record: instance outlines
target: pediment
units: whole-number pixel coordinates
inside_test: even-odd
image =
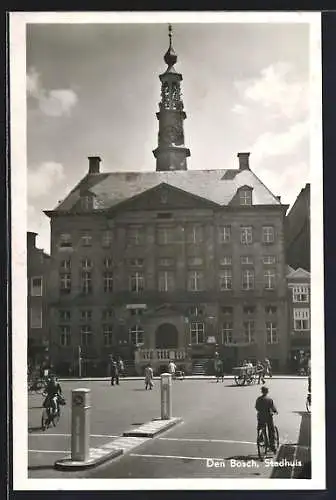
[[[181,208],[198,208],[202,207],[207,208],[212,208],[218,205],[213,202],[205,198],[200,197],[176,187],[166,183],[161,183],[158,185],[148,189],[137,195],[122,202],[115,207],[117,211],[122,208],[124,210],[148,210],[148,209],[161,211],[163,212],[169,210]]]
[[[298,268],[297,270],[294,270],[287,275],[287,279],[310,279],[310,272],[307,271],[302,268]]]

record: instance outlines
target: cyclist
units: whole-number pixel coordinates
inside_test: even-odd
[[[267,425],[269,439],[270,449],[274,452],[276,451],[275,447],[273,414],[278,413],[273,401],[268,395],[269,389],[262,385],[261,390],[262,395],[258,397],[255,404],[255,408],[257,411],[257,433],[262,428]]]
[[[46,397],[43,406],[46,408],[51,408],[54,415],[58,414],[59,408],[59,397],[62,397],[62,390],[60,385],[57,380],[56,376],[52,375],[48,381],[45,391]]]

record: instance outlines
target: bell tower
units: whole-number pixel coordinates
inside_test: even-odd
[[[186,115],[181,97],[181,87],[182,75],[176,72],[174,66],[177,61],[177,56],[172,46],[172,26],[169,24],[169,48],[164,56],[164,60],[168,67],[164,73],[159,76],[161,83],[161,100],[159,104],[159,111],[156,115],[159,122],[158,146],[153,152],[156,159],[156,171],[183,170],[187,170],[187,163],[186,158],[190,156],[190,150],[184,146],[184,137],[183,122],[186,118]]]

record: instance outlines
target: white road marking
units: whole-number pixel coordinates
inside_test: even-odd
[[[132,453],[128,456],[134,457],[155,458],[176,459],[198,460],[205,461],[208,459],[211,459],[217,461],[227,461],[227,459],[210,457],[196,457],[186,456],[166,455],[146,454],[140,454]]]
[[[243,441],[229,440],[212,439],[194,438],[170,438],[161,437],[157,438],[160,440],[171,441],[193,442],[199,442],[220,443],[228,443],[243,444],[247,444],[256,445],[256,442]]]
[[[30,437],[39,436],[58,437],[69,437],[72,435],[70,434],[62,434],[58,433],[56,434],[52,434],[44,432],[40,432],[42,433],[29,433],[28,436]],[[96,434],[92,434],[94,435],[90,435],[90,437],[95,438],[117,438],[120,436],[118,435],[108,435]]]

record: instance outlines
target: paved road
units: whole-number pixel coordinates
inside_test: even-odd
[[[40,429],[41,404],[42,396],[34,395],[29,397],[29,477],[79,477],[104,478],[235,477],[263,478],[271,476],[272,468],[257,461],[255,440],[256,422],[254,403],[260,391],[260,386],[236,387],[231,379],[218,384],[212,380],[197,381],[193,380],[173,382],[173,416],[183,417],[183,422],[155,439],[145,439],[133,449],[131,444],[124,456],[94,469],[78,472],[64,472],[53,470],[55,460],[66,457],[70,449],[70,438],[71,418],[70,405],[65,406],[59,426],[42,433]],[[110,387],[106,381],[62,382],[66,399],[70,402],[71,389],[85,386],[92,390],[91,447],[97,447],[117,437],[134,426],[160,417],[160,391],[158,381],[152,391],[145,391],[142,380],[121,382],[120,386]],[[280,442],[296,443],[299,437],[302,414],[305,410],[306,378],[293,380],[271,379],[267,384],[279,410],[277,422],[280,432]],[[218,459],[218,467],[209,459]]]

